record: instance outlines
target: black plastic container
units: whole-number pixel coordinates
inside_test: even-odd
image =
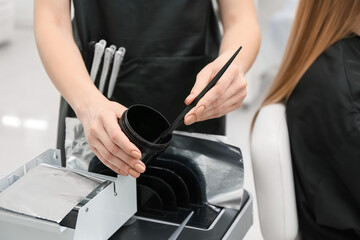
[[[170,142],[172,137],[172,134],[166,137],[160,144],[154,143],[154,142],[164,131],[170,127],[170,123],[168,121],[161,113],[154,109],[148,106],[144,105],[137,104],[129,107],[123,114],[119,122],[121,129],[129,139],[133,143],[138,147],[142,154],[142,161],[147,165],[162,152],[166,149]]]

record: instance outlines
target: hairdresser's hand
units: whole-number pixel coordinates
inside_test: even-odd
[[[207,93],[189,113],[185,116],[184,121],[186,125],[188,125],[209,119],[220,117],[240,107],[241,107],[243,101],[246,96],[246,87],[247,83],[240,66],[233,62],[225,72],[214,87],[207,92]],[[191,91],[190,95],[185,100],[185,104],[189,105],[198,95],[218,72],[233,54],[233,52],[226,52],[221,55],[202,69],[197,76],[195,84]]]
[[[94,100],[87,109],[80,114],[77,114],[84,127],[86,137],[91,149],[105,165],[117,173],[126,176],[129,174],[137,179],[145,170],[145,164],[140,160],[141,156],[140,150],[132,143],[129,140],[122,131],[118,123],[118,120],[126,109],[125,107],[115,102],[110,101],[104,98]]]

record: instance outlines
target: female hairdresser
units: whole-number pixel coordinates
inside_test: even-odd
[[[220,134],[225,134],[225,114],[240,107],[246,95],[246,82],[244,75],[249,69],[255,58],[259,47],[260,37],[255,8],[253,0],[219,0],[219,11],[224,31],[221,43],[217,21],[214,14],[211,0],[178,0],[170,1],[158,0],[154,1],[138,0],[133,1],[121,0],[98,1],[92,0],[73,0],[75,18],[71,23],[70,0],[35,0],[35,32],[38,49],[44,65],[52,81],[74,111],[67,111],[65,100],[61,103],[58,140],[58,147],[63,148],[64,138],[64,116],[77,116],[83,125],[86,137],[91,149],[103,163],[117,173],[137,177],[146,170],[144,164],[140,161],[141,153],[127,138],[121,130],[117,120],[129,105],[136,104],[146,104],[160,111],[171,123],[184,107],[191,102],[236,50],[242,44],[243,50],[216,85],[185,117],[185,125],[191,125],[182,130]],[[92,43],[104,38],[107,43],[126,48],[126,54],[111,101],[106,98],[94,85],[88,73],[92,60]]]
[[[269,93],[262,105],[266,105],[278,102],[286,102],[286,113],[291,147],[294,175],[295,189],[301,239],[308,240],[351,240],[360,239],[360,108],[360,0],[326,0],[322,1],[314,0],[300,0],[296,17],[282,64]]]

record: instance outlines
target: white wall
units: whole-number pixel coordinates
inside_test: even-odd
[[[14,4],[13,0],[0,0],[0,44],[1,44],[10,40],[13,33],[14,19]]]
[[[15,26],[18,27],[33,27],[33,0],[15,0]]]

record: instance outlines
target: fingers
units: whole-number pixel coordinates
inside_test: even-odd
[[[198,74],[194,85],[189,95],[185,100],[185,104],[188,105],[193,101],[206,86],[212,78],[213,76],[212,64],[210,63],[201,70]]]
[[[199,120],[199,116],[203,114],[206,111],[222,104],[232,98],[235,92],[240,91],[246,87],[246,80],[239,73],[239,68],[235,65],[230,65],[227,70],[217,83],[198,103],[185,117],[184,121],[187,126]],[[225,115],[228,112],[223,111]]]
[[[122,131],[118,123],[118,120],[115,116],[111,119],[108,118],[102,119],[105,132],[110,139],[111,143],[115,144],[115,146],[111,146],[115,153],[115,155],[117,150],[116,146],[122,149],[122,151],[129,155],[129,157],[134,157],[132,158],[140,159],[141,157],[141,153],[139,149],[131,142],[130,141]]]
[[[231,85],[221,97],[213,104],[208,108],[201,114],[197,114],[197,117],[196,115],[198,121],[202,121],[207,119],[206,116],[208,116],[211,112],[213,116],[212,118],[217,117],[215,116],[220,117],[233,110],[235,109],[233,109],[229,110],[229,107],[234,105],[236,108],[240,108],[242,105],[242,103],[245,98],[247,93],[246,88],[244,82],[246,81],[234,81]]]
[[[127,171],[130,173],[129,171],[135,171],[139,173],[143,173],[145,170],[145,164],[140,160],[141,156],[141,154],[137,152],[135,153],[137,154],[129,154],[111,140],[109,136],[110,135],[107,131],[108,134],[106,134],[106,131],[103,131],[103,134],[99,135],[99,139],[103,144],[106,148],[107,151],[112,155],[116,157],[116,161],[118,159],[126,163],[131,168]],[[122,132],[120,129],[118,131]],[[129,142],[133,145],[130,141]],[[111,155],[110,158],[112,157]]]
[[[100,140],[99,140],[94,144],[94,148],[100,155],[101,156],[97,155],[99,158],[103,163],[114,171],[120,174],[125,175],[122,173],[129,174],[136,178],[140,176],[140,173],[134,169],[129,165],[121,159],[112,154],[110,151],[108,151],[106,147],[102,144]]]
[[[242,101],[237,101],[239,100],[233,101],[238,98],[234,98],[217,107],[215,107],[209,110],[198,116],[197,117],[197,122],[199,122],[204,121],[209,119],[218,118],[241,107],[242,103]]]
[[[98,117],[93,121],[86,134],[89,145],[94,152],[104,164],[116,172],[123,175],[125,174],[129,174],[134,177],[139,177],[139,175],[145,171],[145,165],[141,160],[141,152],[134,144],[129,141],[125,134],[121,131],[115,111],[104,111],[98,115]]]
[[[125,109],[121,107],[118,107],[119,108],[115,108],[115,114],[117,114],[110,117],[106,116],[101,116],[102,118],[103,125],[108,135],[113,143],[114,143],[121,148],[125,152],[135,158],[140,159],[141,159],[141,152],[128,138],[122,131],[119,126],[118,121],[122,115]],[[117,106],[120,105],[116,103]]]
[[[191,124],[209,119],[216,118],[220,117],[236,109],[241,107],[243,101],[247,94],[246,89],[246,80],[242,76],[238,76],[237,78],[219,98],[206,108],[196,106],[193,110],[195,110],[193,114],[189,116],[185,117],[185,124],[189,125]]]
[[[102,162],[109,168],[113,170],[115,172],[119,174],[124,176],[128,176],[128,174],[111,163],[107,161],[95,147],[91,147],[91,149],[101,161]]]

